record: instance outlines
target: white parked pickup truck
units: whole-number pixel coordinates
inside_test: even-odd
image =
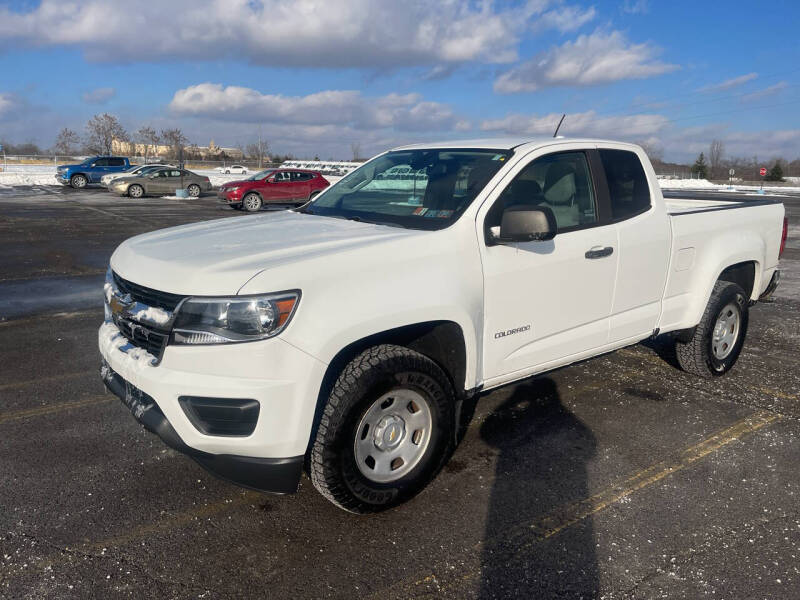
[[[223,479],[260,491],[295,492],[304,467],[318,490],[338,506],[357,513],[373,512],[401,503],[420,491],[439,471],[457,444],[456,422],[463,401],[480,392],[669,332],[682,368],[699,376],[723,376],[737,361],[747,330],[749,305],[773,291],[779,279],[778,263],[787,232],[783,204],[763,200],[750,202],[665,200],[643,149],[626,143],[558,138],[534,140],[489,139],[403,147],[378,155],[300,209],[193,224],[137,236],[122,243],[112,255],[105,288],[105,321],[98,332],[104,381],[143,425]]]

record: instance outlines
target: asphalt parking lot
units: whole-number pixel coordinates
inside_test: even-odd
[[[635,346],[488,393],[478,400],[466,437],[446,468],[427,490],[403,507],[378,515],[359,517],[340,511],[323,499],[304,476],[298,495],[282,497],[247,492],[218,480],[141,428],[117,399],[105,393],[99,378],[96,333],[102,319],[101,284],[111,251],[126,237],[158,228],[211,218],[249,218],[217,204],[211,195],[197,200],[121,199],[100,190],[76,191],[46,186],[0,193],[0,598],[226,598],[230,597],[351,598],[800,598],[800,239],[800,197],[785,197],[791,230],[782,265],[784,280],[773,301],[752,308],[748,338],[736,369],[721,381],[700,380],[677,371],[663,339]]]

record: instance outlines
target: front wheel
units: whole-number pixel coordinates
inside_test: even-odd
[[[689,337],[683,339],[679,336],[676,340],[676,356],[679,364],[684,371],[703,377],[711,377],[724,375],[733,367],[739,356],[746,336],[749,316],[748,300],[743,289],[733,282],[718,281],[715,285],[701,320]]]
[[[70,182],[71,187],[77,189],[81,189],[85,188],[88,183],[87,178],[83,175],[78,174],[71,177]]]
[[[133,184],[128,189],[128,193],[129,197],[134,198],[141,198],[144,194],[144,189],[139,184]]]
[[[328,398],[311,450],[310,471],[311,480],[320,493],[339,507],[354,513],[373,513],[398,505],[420,492],[438,473],[454,447],[453,418],[454,392],[449,379],[437,364],[422,354],[401,346],[379,345],[366,350],[351,361],[341,372]]]
[[[251,212],[255,212],[259,211],[262,207],[262,199],[258,194],[254,193],[250,193],[245,195],[242,201],[242,206],[246,211]]]

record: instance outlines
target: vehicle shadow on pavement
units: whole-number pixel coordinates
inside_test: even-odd
[[[593,598],[597,596],[598,580],[595,544],[591,519],[585,519],[562,529],[556,529],[565,521],[558,514],[564,507],[588,497],[587,464],[595,454],[596,440],[590,429],[562,404],[555,381],[545,377],[518,386],[510,398],[487,417],[480,430],[481,439],[499,451],[487,518],[481,564],[480,598]]]

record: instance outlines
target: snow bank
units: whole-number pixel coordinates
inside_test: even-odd
[[[704,179],[658,179],[659,184],[662,189],[715,189],[723,187],[717,184],[712,183]]]

